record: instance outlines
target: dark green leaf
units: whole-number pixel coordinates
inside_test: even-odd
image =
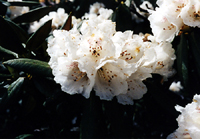
[[[48,21],[41,26],[28,40],[26,44],[26,48],[32,51],[35,51],[45,40],[48,36],[51,31],[51,28],[52,20],[50,20]]]
[[[12,20],[16,23],[28,23],[38,20],[49,13],[51,11],[55,8],[53,7],[41,7],[36,9],[35,9],[28,12],[19,16]]]
[[[9,86],[7,91],[7,95],[3,97],[1,102],[0,109],[4,109],[8,106],[12,104],[12,103],[16,101],[17,97],[19,94],[19,92],[24,82],[24,78],[22,77],[19,78]]]
[[[16,53],[4,48],[0,46],[0,58],[7,57],[7,56],[10,57],[14,58],[18,58],[18,55]]]
[[[16,79],[20,76],[19,75],[18,71],[17,71],[13,68],[9,66],[6,66],[8,70],[14,79]]]
[[[6,14],[7,9],[7,5],[5,5],[1,0],[0,2],[0,15],[3,16]]]
[[[9,2],[10,4],[10,6],[36,6],[41,4],[39,2],[29,1],[19,1],[17,2]]]
[[[112,21],[115,22],[116,22],[116,29],[117,31],[121,31],[132,30],[133,29],[133,25],[131,24],[132,22],[132,17],[130,11],[126,5],[124,4],[120,4],[119,6],[113,14],[112,17]]]
[[[16,33],[6,20],[0,16],[0,45],[5,48],[15,52],[19,54],[22,54],[26,52],[25,48],[22,45],[19,39],[18,40],[18,35]]]
[[[72,13],[71,11],[66,21],[61,28],[61,29],[69,31],[72,27]]]
[[[93,91],[91,94],[89,99],[85,101],[85,107],[84,107],[82,119],[81,124],[80,137],[81,139],[88,138],[104,138],[104,133],[103,135],[105,129],[104,124],[102,117],[102,107],[101,102],[99,98],[100,97],[95,96],[95,92]]]
[[[24,58],[19,58],[21,59],[17,59],[9,60],[3,63],[5,66],[9,66],[17,70],[26,72],[27,73],[34,74],[32,75],[48,76],[48,77],[52,76],[52,71],[50,67],[47,62],[36,60]]]
[[[16,139],[32,139],[34,136],[31,134],[22,134],[24,135],[20,135],[15,138]]]
[[[189,37],[189,44],[190,48],[192,51],[195,61],[195,63],[194,61],[197,71],[197,72],[200,78],[200,39],[199,41],[200,35],[200,30],[196,28],[195,29],[188,37]]]
[[[23,29],[13,22],[9,20],[6,19],[6,20],[15,32],[17,35],[19,39],[22,43],[26,43],[28,39],[29,36],[28,35]]]
[[[183,35],[182,33],[179,45],[177,47],[177,70],[178,74],[181,79],[185,89],[187,90],[188,86],[187,88],[188,84],[188,50],[187,39],[184,33]]]
[[[18,93],[24,81],[24,79],[25,78],[21,77],[19,78],[9,86],[8,91],[8,97],[10,97]]]

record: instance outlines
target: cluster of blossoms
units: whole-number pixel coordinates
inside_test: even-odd
[[[33,22],[30,26],[29,30],[28,31],[29,33],[33,33],[34,32],[46,22],[51,19],[52,19],[52,27],[53,29],[57,29],[63,25],[67,19],[68,17],[68,15],[63,8],[58,8],[56,13],[55,11],[49,13],[49,15],[47,15],[42,18],[38,21]],[[76,19],[76,17],[74,16],[72,16],[72,26],[74,23],[78,23],[82,21],[80,19]]]
[[[200,27],[200,1],[198,0],[158,0],[157,2],[158,8],[156,8],[156,11],[152,11],[151,16],[150,14],[149,18],[151,25],[152,31],[155,36],[157,41],[167,41],[171,42],[174,38],[179,32],[180,30],[185,29],[183,28],[187,26],[196,27]]]
[[[182,139],[199,139],[200,135],[200,95],[195,95],[193,99],[193,102],[185,106],[187,107],[184,108],[178,105],[175,107],[177,111],[181,112],[181,114],[177,119],[179,127],[176,131],[168,136],[167,139],[177,139],[175,138]]]
[[[9,8],[10,10],[10,14],[11,12],[10,18],[12,19],[18,16],[28,12],[29,11],[29,7],[23,6],[10,6]],[[8,2],[20,2],[23,0],[8,0]]]
[[[151,73],[157,73],[161,75],[166,79],[174,73],[172,66],[175,59],[174,50],[171,44],[166,42],[161,42],[159,43],[155,41],[155,37],[148,34],[133,35],[133,31],[116,32],[115,27],[115,23],[110,20],[107,20],[106,12],[101,13],[101,7],[98,15],[88,16],[88,20],[84,20],[79,32],[76,23],[70,31],[60,30],[53,30],[53,36],[48,39],[48,47],[47,51],[51,58],[50,59],[49,64],[53,70],[53,73],[55,81],[60,84],[63,91],[72,94],[81,94],[87,98],[90,96],[90,92],[94,89],[97,96],[104,100],[110,100],[116,96],[120,104],[133,104],[133,99],[139,99],[148,91],[145,85],[142,81],[151,76]]]

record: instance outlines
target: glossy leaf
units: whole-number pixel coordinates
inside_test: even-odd
[[[41,4],[39,2],[29,1],[19,1],[15,2],[9,2],[10,6],[36,6]]]
[[[200,42],[199,40],[200,36],[199,32],[200,34],[200,30],[196,28],[188,37],[189,39],[189,44],[190,48],[192,51],[195,61],[195,63],[194,61],[197,71],[197,72],[200,78]]]
[[[72,27],[72,13],[71,11],[66,21],[61,28],[61,29],[69,31]]]
[[[19,54],[22,54],[26,52],[25,48],[22,45],[19,39],[18,40],[18,35],[16,33],[6,20],[0,16],[0,45],[5,48],[15,52]]]
[[[124,4],[120,4],[119,6],[113,14],[111,18],[113,22],[116,22],[116,29],[117,31],[121,31],[132,30],[133,29],[133,25],[131,24],[132,22],[132,17],[130,11],[126,5]]]
[[[188,81],[188,77],[189,79],[188,74],[188,50],[187,39],[184,33],[183,35],[182,33],[179,45],[177,47],[177,70],[179,77],[180,77],[185,88],[187,91]]]
[[[13,22],[9,20],[6,19],[6,20],[15,32],[17,35],[19,39],[22,43],[26,43],[26,41],[27,41],[29,36],[28,35],[22,28]]]
[[[12,78],[17,79],[19,76],[19,72],[17,71],[13,68],[9,66],[6,66],[8,70],[12,76]]]
[[[28,23],[38,20],[49,13],[51,11],[55,8],[53,7],[41,7],[36,9],[35,9],[28,12],[19,16],[12,20],[16,23]]]
[[[18,58],[18,54],[16,54],[16,53],[4,48],[0,46],[0,58],[7,57],[9,57]]]
[[[17,59],[9,60],[3,63],[5,66],[9,66],[19,71],[23,71],[27,73],[29,73],[33,75],[46,76],[52,76],[52,71],[50,67],[47,62],[36,60],[24,58],[19,58],[21,59]]]
[[[19,94],[19,92],[24,82],[24,78],[22,77],[19,78],[15,81],[9,86],[7,91],[7,95],[3,97],[1,102],[0,109],[4,109],[8,106],[11,105],[15,100],[16,102],[16,99]]]
[[[10,96],[14,95],[19,92],[20,89],[24,81],[24,79],[25,78],[21,77],[19,78],[9,86],[8,91],[8,97],[12,97]]]
[[[51,31],[51,28],[52,20],[50,20],[48,21],[41,26],[28,40],[26,44],[26,48],[32,51],[36,50],[45,40],[48,36]]]

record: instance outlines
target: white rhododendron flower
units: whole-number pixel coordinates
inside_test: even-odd
[[[90,5],[89,13],[85,13],[85,15],[81,18],[83,19],[96,18],[96,16],[99,16],[103,19],[107,19],[112,15],[113,11],[112,9],[107,9],[103,7],[105,7],[103,3],[99,3],[97,2],[92,5]]]
[[[173,91],[174,92],[179,92],[182,88],[183,90],[183,86],[181,86],[181,82],[180,81],[176,82],[178,83],[174,82],[170,85],[169,90]]]
[[[150,35],[133,35],[133,31],[120,32],[116,32],[115,27],[115,23],[110,20],[103,19],[100,12],[100,16],[91,16],[88,20],[84,20],[82,24],[79,32],[75,25],[70,31],[58,30],[53,31],[53,37],[49,38],[47,51],[51,58],[49,64],[53,70],[53,73],[55,81],[60,84],[63,91],[72,94],[80,93],[87,98],[89,98],[91,92],[93,88],[98,96],[104,100],[112,100],[112,98],[116,96],[120,104],[133,104],[133,99],[139,99],[148,91],[145,85],[142,81],[151,76],[151,73],[158,73],[167,78],[173,72],[172,65],[175,58],[174,51],[170,43],[161,43],[155,42],[155,38]]]
[[[10,18],[12,19],[16,17],[25,13],[29,12],[29,7],[25,6],[9,6],[9,8],[11,13],[11,17]],[[23,0],[8,0],[8,2],[20,2]]]
[[[158,0],[157,3],[158,6],[155,11],[150,11],[151,14],[148,19],[149,19],[153,34],[156,36],[156,40],[160,42],[161,41],[167,41],[171,42],[174,39],[175,35],[178,35],[179,31],[184,28],[185,25],[193,27],[200,27],[200,1],[198,0]]]
[[[181,114],[177,119],[179,127],[178,128],[175,132],[169,135],[167,139],[186,139],[199,139],[200,135],[200,95],[195,95],[193,99],[193,102],[187,105],[186,106],[185,108],[180,106],[177,106],[175,107],[177,111],[181,112]]]
[[[30,33],[34,32],[46,22],[51,19],[52,19],[52,28],[55,29],[59,28],[60,27],[64,24],[68,17],[68,15],[63,8],[58,8],[57,12],[54,11],[49,13],[49,15],[47,15],[40,19],[39,22],[36,21],[31,24],[29,29],[28,32]],[[80,22],[81,21],[80,19],[76,19],[76,17],[72,16],[72,24],[76,24]]]
[[[106,6],[102,3],[99,3],[97,2],[92,5],[90,5],[89,14],[99,14],[99,10],[100,8],[104,8]]]

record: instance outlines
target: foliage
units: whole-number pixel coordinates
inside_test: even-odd
[[[47,39],[51,30],[51,19],[42,25],[34,34],[27,34],[29,23],[38,20],[51,11],[55,11],[60,7],[64,8],[67,13],[71,13],[78,18],[88,11],[90,4],[97,2],[93,0],[76,0],[73,2],[61,0],[58,4],[48,1],[41,3],[34,1],[12,2],[0,1],[0,99],[0,137],[3,138],[93,138],[165,138],[177,128],[176,118],[178,114],[173,107],[178,104],[183,106],[192,100],[193,94],[199,94],[200,86],[200,58],[199,37],[200,29],[194,28],[188,32],[184,32],[173,40],[173,46],[176,52],[177,59],[174,64],[177,74],[164,83],[161,76],[154,74],[152,79],[148,79],[143,82],[147,85],[148,91],[141,100],[134,100],[134,106],[125,105],[118,104],[115,98],[111,101],[102,101],[92,93],[89,99],[86,99],[80,95],[70,95],[61,91],[60,85],[56,84],[53,78],[50,67],[48,65],[49,57],[46,51],[47,47]],[[111,18],[116,24],[116,28],[121,31],[132,30],[136,33],[142,32],[145,33],[151,33],[149,22],[145,17],[143,23],[138,23],[131,18],[131,12],[137,13],[133,6],[127,7],[122,1],[106,0],[99,0],[99,2],[103,2],[107,8],[113,9],[115,11]],[[31,10],[27,13],[21,15],[11,20],[7,15],[9,6],[29,6]],[[168,90],[169,86],[174,80],[183,82],[184,88],[180,93],[174,93]],[[68,19],[62,29],[68,30],[71,26],[71,20]],[[142,1],[135,1],[138,6]],[[155,0],[150,1],[156,6]],[[45,3],[46,7],[42,7]]]

